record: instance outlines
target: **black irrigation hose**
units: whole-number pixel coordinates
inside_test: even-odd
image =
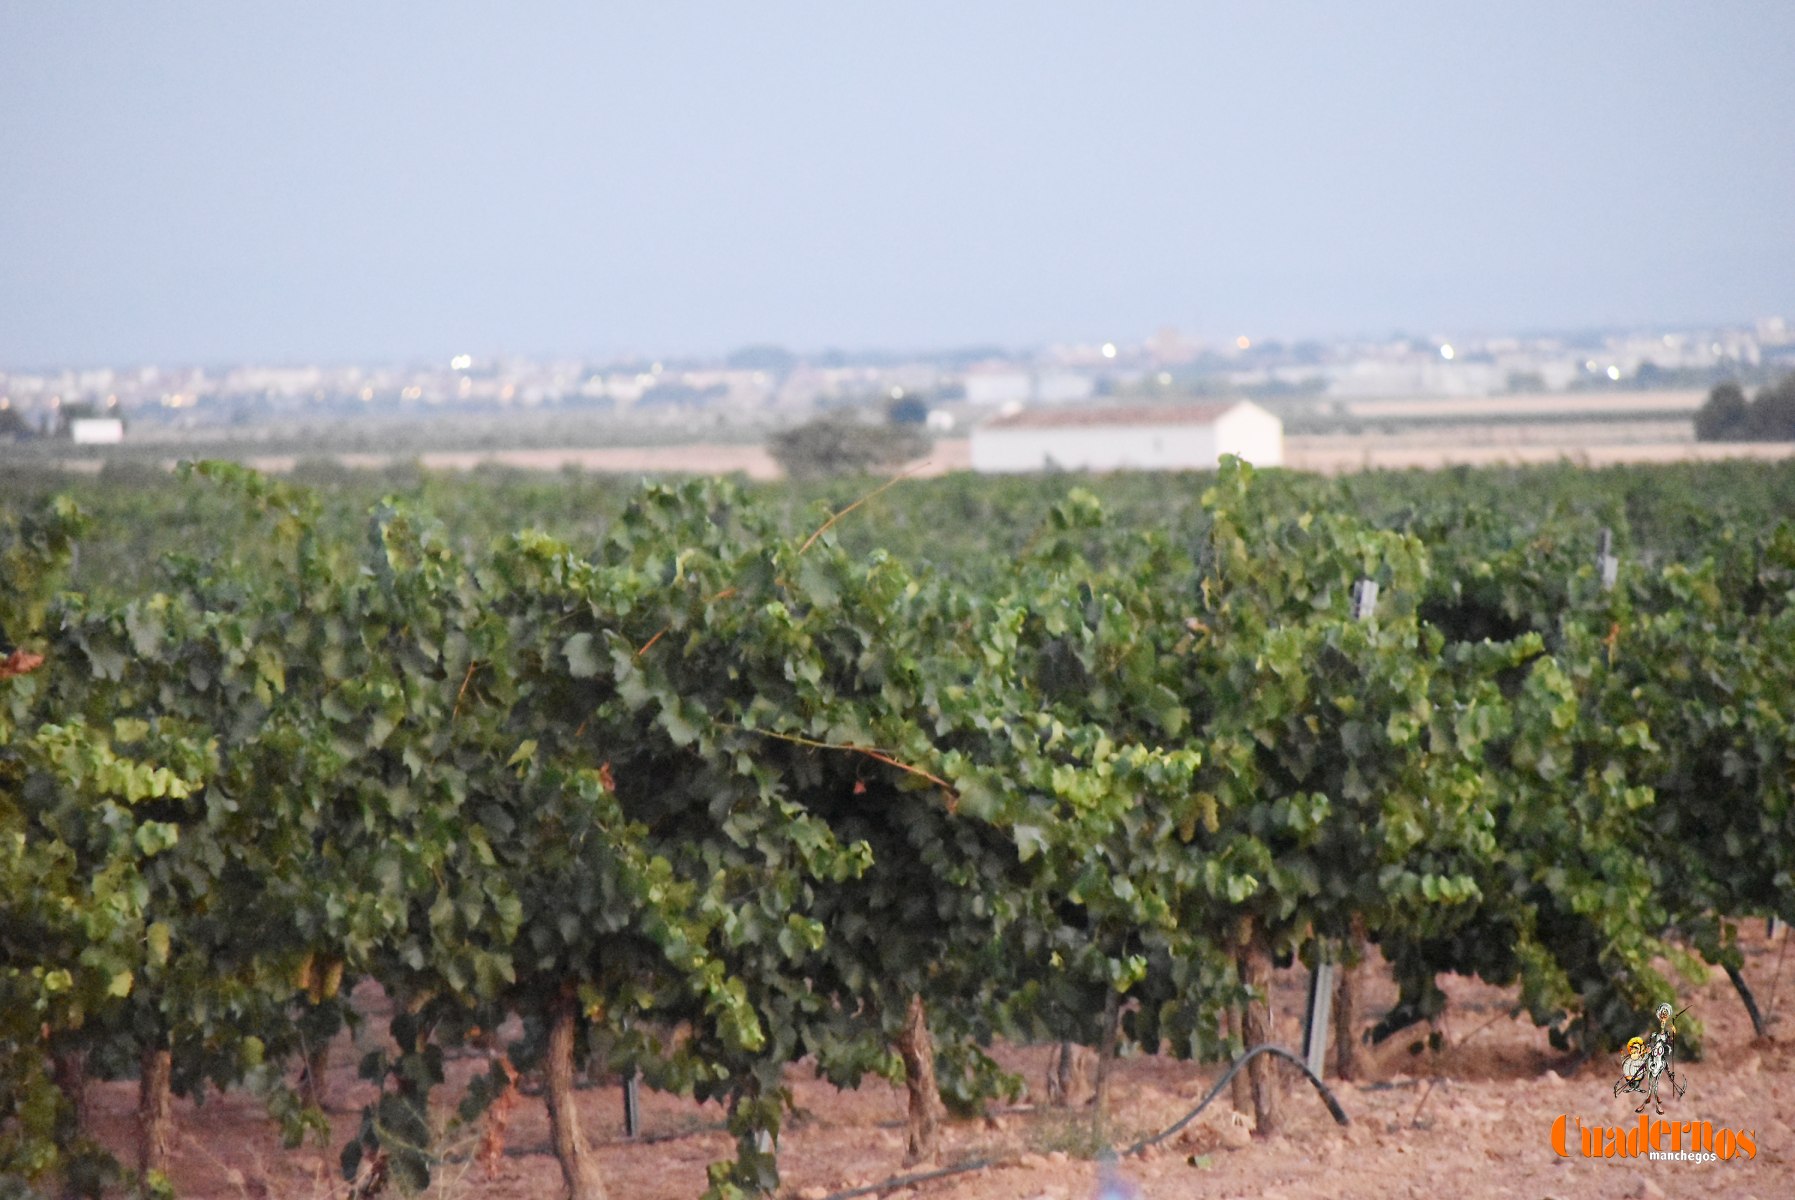
[[[1136,1143],[1124,1152],[1124,1156],[1133,1156],[1173,1135],[1190,1123],[1216,1098],[1238,1072],[1253,1058],[1263,1053],[1270,1053],[1286,1060],[1297,1067],[1316,1089],[1336,1121],[1341,1126],[1350,1126],[1350,1120],[1332,1093],[1319,1077],[1315,1075],[1301,1059],[1280,1047],[1268,1044],[1261,1044],[1250,1049],[1239,1058],[1192,1111],[1162,1132]]]
[[[1338,1124],[1342,1126],[1350,1126],[1350,1119],[1328,1087],[1298,1057],[1278,1046],[1263,1044],[1252,1047],[1243,1054],[1189,1113],[1160,1133],[1135,1143],[1122,1153],[1122,1157],[1134,1156],[1174,1135],[1198,1116],[1222,1091],[1240,1070],[1259,1054],[1269,1053],[1282,1058],[1295,1065],[1314,1086]],[[852,1200],[982,1169],[1002,1160],[986,1157],[927,1172],[894,1177],[883,1181],[830,1194],[824,1200]]]

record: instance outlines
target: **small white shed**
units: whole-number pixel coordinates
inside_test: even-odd
[[[1055,469],[1102,471],[1213,469],[1224,454],[1234,454],[1260,467],[1282,464],[1282,420],[1249,401],[1223,404],[1174,406],[1161,405],[1107,408],[1027,410],[994,420],[972,431],[970,452],[973,469],[985,473],[1016,473]]]
[[[79,445],[119,444],[123,442],[124,430],[122,419],[114,418],[76,418],[70,422],[70,435],[73,443]]]

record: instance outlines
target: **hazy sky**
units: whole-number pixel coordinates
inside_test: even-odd
[[[1779,0],[1234,3],[519,3],[0,3],[0,364],[438,359],[453,353],[718,353],[755,341],[808,349],[1138,339],[1167,324],[1210,337],[1479,332],[1730,321],[1795,310],[1795,3]]]

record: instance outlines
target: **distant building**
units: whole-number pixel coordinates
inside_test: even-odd
[[[1062,404],[1088,400],[1094,395],[1095,381],[1089,374],[1060,370],[1043,370],[1035,375],[1033,382],[1033,400],[1043,404]]]
[[[1324,373],[1328,379],[1327,393],[1331,396],[1346,398],[1385,398],[1415,396],[1439,397],[1492,395],[1506,388],[1509,372],[1490,364],[1417,359],[1401,361],[1367,359],[1327,368]]]
[[[982,407],[994,407],[1008,403],[1026,402],[1033,397],[1034,380],[1030,372],[1022,369],[995,365],[973,367],[966,374],[964,380],[965,398],[969,404]]]
[[[1027,410],[994,420],[972,431],[970,451],[973,469],[985,473],[1014,473],[1055,469],[1104,471],[1211,469],[1223,454],[1234,454],[1260,467],[1282,464],[1282,421],[1250,401],[1231,404],[1036,410]]]
[[[122,420],[115,418],[76,418],[70,422],[69,430],[72,442],[78,445],[120,444],[123,440],[124,429]]]
[[[1087,400],[1094,394],[1096,380],[1089,374],[1081,371],[1051,368],[1032,370],[1005,365],[988,364],[971,368],[963,378],[966,402],[976,407],[997,408],[1007,404],[1022,403],[1063,404]]]

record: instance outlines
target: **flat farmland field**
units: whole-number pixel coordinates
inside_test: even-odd
[[[1436,469],[1452,466],[1488,466],[1548,464],[1564,461],[1587,467],[1744,459],[1769,462],[1795,456],[1795,443],[1699,443],[1690,439],[1675,441],[1628,440],[1609,429],[1607,437],[1574,437],[1574,432],[1601,433],[1592,427],[1506,426],[1460,427],[1458,438],[1420,434],[1392,435],[1324,435],[1286,438],[1285,467],[1327,475],[1369,470]]]
[[[1353,418],[1512,418],[1526,416],[1592,416],[1647,412],[1691,416],[1706,401],[1707,393],[1697,390],[1641,392],[1533,393],[1480,397],[1345,399],[1333,401],[1334,410]]]
[[[1285,438],[1285,467],[1328,475],[1363,470],[1538,464],[1566,461],[1589,466],[1740,459],[1777,460],[1795,455],[1795,443],[1697,443],[1686,419],[1624,424],[1614,422],[1463,424],[1385,434],[1296,435]],[[781,478],[779,466],[761,446],[698,443],[688,445],[542,450],[428,452],[416,455],[349,454],[337,457],[346,466],[376,468],[413,460],[430,469],[465,470],[485,464],[544,470],[575,469],[600,473],[726,475],[738,472],[755,481]],[[899,469],[921,479],[970,469],[970,441],[958,438],[938,440],[928,456]],[[297,460],[288,455],[251,458],[250,465],[272,472],[290,471]]]

